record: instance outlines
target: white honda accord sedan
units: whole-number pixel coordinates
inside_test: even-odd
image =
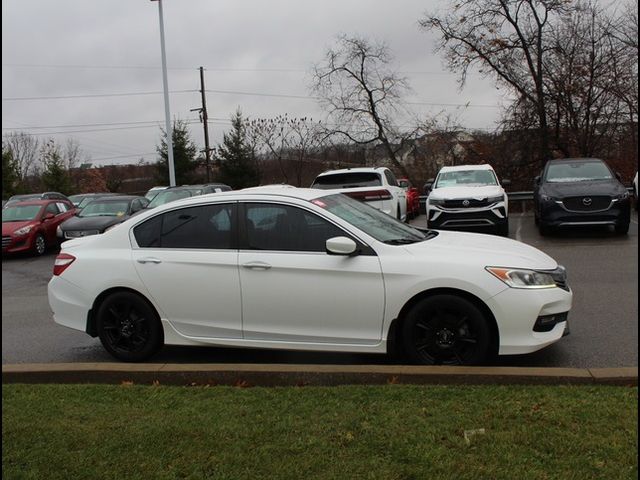
[[[572,297],[564,269],[543,252],[517,241],[480,234],[415,229],[359,201],[332,191],[272,187],[219,193],[180,200],[133,217],[103,234],[64,242],[48,286],[49,301],[57,323],[99,337],[106,351],[122,361],[143,361],[165,345],[199,345],[401,354],[409,361],[426,364],[482,364],[496,354],[522,354],[532,352],[558,341],[565,334]]]

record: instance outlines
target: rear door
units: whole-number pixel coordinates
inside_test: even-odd
[[[135,267],[141,279],[166,318],[180,334],[190,337],[213,338],[240,338],[242,334],[240,285],[237,262],[238,258],[236,227],[236,203],[223,203],[181,208],[169,211],[147,220],[133,229],[136,245],[132,252]]]

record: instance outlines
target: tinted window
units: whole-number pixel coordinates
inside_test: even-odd
[[[46,206],[45,210],[45,214],[50,213],[54,215],[58,215],[60,212],[58,208],[55,203],[50,203]]]
[[[389,185],[394,186],[398,186],[398,184],[397,180],[392,172],[388,170],[385,170],[384,173],[386,178]]]
[[[133,232],[140,247],[178,248],[225,249],[232,247],[232,204],[211,205],[192,207],[174,210],[153,218],[136,227]]]
[[[345,232],[329,222],[314,214],[298,208],[283,205],[261,204],[246,204],[247,243],[249,248],[259,250],[294,251],[302,251],[325,252],[327,239],[338,236],[345,236]]]
[[[317,177],[310,188],[325,189],[348,188],[374,186],[381,186],[382,184],[379,174],[372,172],[348,172],[344,173],[340,173],[324,175]]]

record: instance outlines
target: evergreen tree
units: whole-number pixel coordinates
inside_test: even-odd
[[[15,194],[16,192],[16,184],[18,179],[17,166],[11,151],[3,148],[2,151],[2,198],[5,199]]]
[[[197,149],[191,138],[186,122],[179,120],[175,120],[173,124],[172,134],[174,166],[176,185],[190,184],[194,179],[197,166],[196,155]],[[162,133],[161,142],[160,146],[156,147],[157,152],[160,156],[160,160],[156,164],[158,181],[165,185],[169,185],[168,151],[166,142],[167,134],[165,130],[161,129]]]
[[[221,162],[218,178],[219,181],[228,185],[235,189],[240,189],[258,185],[260,181],[260,173],[258,169],[251,149],[248,145],[245,125],[239,108],[231,119],[232,123],[232,130],[228,133],[223,134],[223,143],[217,149],[217,154]]]
[[[49,140],[43,147],[41,152],[42,158],[42,162],[45,166],[41,179],[45,189],[62,193],[67,195],[71,194],[73,189],[71,179],[69,173],[66,169],[59,147],[55,144],[53,140]]]

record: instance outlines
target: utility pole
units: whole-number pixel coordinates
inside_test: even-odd
[[[211,178],[210,163],[210,156],[211,150],[209,145],[208,122],[208,116],[206,104],[205,88],[204,79],[204,70],[202,66],[199,67],[200,74],[201,88],[202,110],[202,120],[204,129],[205,149],[205,157],[207,177],[207,182],[210,182]]]

